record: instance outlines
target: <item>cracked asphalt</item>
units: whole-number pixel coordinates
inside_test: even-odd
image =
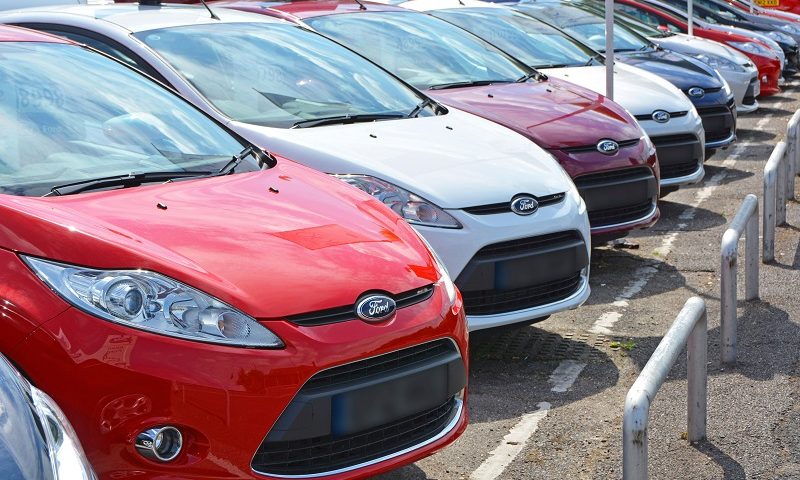
[[[688,297],[699,294],[708,304],[708,440],[693,446],[686,441],[686,354],[682,353],[651,406],[649,435],[649,465],[650,479],[800,479],[800,315],[800,203],[791,201],[787,208],[787,224],[776,232],[776,262],[760,266],[760,300],[744,302],[742,261],[739,274],[739,362],[732,366],[720,365],[719,290],[720,238],[746,193],[756,193],[762,202],[762,170],[775,144],[785,136],[787,121],[800,106],[800,80],[791,80],[780,95],[758,100],[762,107],[753,114],[739,116],[739,142],[707,160],[705,182],[668,195],[660,203],[662,218],[655,227],[628,236],[635,249],[604,246],[593,250],[590,300],[581,308],[556,315],[544,322],[521,329],[477,332],[471,338],[470,412],[471,424],[460,440],[432,457],[377,478],[381,480],[454,479],[610,479],[622,477],[622,413],[626,393]],[[523,442],[503,438],[527,416],[538,411],[542,417]],[[486,464],[495,465],[494,474],[487,474]]]

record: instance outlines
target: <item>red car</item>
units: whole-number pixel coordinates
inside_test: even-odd
[[[767,56],[768,48],[756,40],[730,32],[725,33],[705,28],[695,22],[693,29],[695,35],[699,37],[720,42],[741,52],[753,61],[759,72],[760,86],[760,95],[764,97],[774,95],[780,92],[779,81],[781,74],[780,60],[775,56]],[[634,0],[615,0],[615,8],[638,19],[643,22],[654,27],[678,33],[688,33],[688,25],[683,19],[675,16],[670,13],[655,6]],[[757,47],[742,47],[749,44],[755,44]],[[765,50],[763,55],[753,49]]]
[[[251,146],[175,95],[126,66],[92,50],[48,35],[0,26],[0,219],[0,309],[4,327],[0,349],[37,387],[48,391],[69,417],[100,479],[323,477],[341,479],[365,478],[419,459],[454,441],[466,427],[467,333],[461,298],[444,269],[411,227],[379,201],[342,182]]]
[[[594,243],[623,236],[632,229],[649,227],[658,220],[659,168],[654,147],[647,136],[625,109],[594,92],[558,79],[548,79],[475,36],[446,22],[421,13],[382,4],[367,3],[370,14],[401,12],[404,19],[434,36],[434,40],[410,35],[401,43],[408,46],[404,60],[419,71],[425,71],[426,78],[414,78],[410,71],[376,62],[412,85],[426,90],[426,94],[443,103],[488,119],[517,131],[550,152],[573,179],[587,206]],[[213,8],[225,7],[269,15],[297,22],[337,14],[358,14],[363,11],[357,2],[333,0],[285,3],[238,1],[212,3]],[[493,79],[469,78],[466,63],[480,64]],[[665,150],[663,157],[671,162],[687,162],[693,159],[671,155]],[[451,42],[439,42],[440,35],[447,35]],[[385,42],[375,39],[385,49],[392,48]],[[702,156],[699,139],[696,146]]]

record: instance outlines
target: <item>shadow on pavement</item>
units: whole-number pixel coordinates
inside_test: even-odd
[[[732,458],[709,441],[704,441],[694,446],[695,449],[704,454],[712,461],[722,468],[725,480],[746,480],[746,475],[743,467]]]
[[[775,133],[763,130],[748,129],[742,128],[737,128],[737,137],[739,141],[762,142],[768,142],[775,139],[778,135]]]

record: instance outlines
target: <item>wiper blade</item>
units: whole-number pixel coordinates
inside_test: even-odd
[[[146,183],[167,182],[177,178],[182,178],[205,177],[215,175],[215,172],[201,171],[165,171],[161,172],[132,173],[121,175],[89,179],[71,183],[54,186],[44,197],[66,195],[80,193],[86,191],[118,186],[123,187],[129,187],[138,186]]]
[[[519,78],[514,82],[519,83],[524,83],[533,78],[539,81],[545,81],[548,77],[544,74],[535,70]]]
[[[394,119],[405,118],[406,116],[402,114],[359,114],[355,115],[345,115],[313,119],[303,120],[294,123],[291,128],[304,128],[335,124],[346,124],[367,122]]]
[[[584,66],[588,66],[592,65],[592,63],[596,61],[600,63],[603,63],[604,59],[605,59],[603,55],[599,54],[596,54],[591,57]]]
[[[427,107],[435,104],[430,98],[426,98],[415,107],[406,117],[408,118],[412,118],[416,117]]]
[[[467,81],[447,83],[429,86],[428,89],[433,90],[438,90],[454,88],[476,86],[484,86],[499,83],[511,83],[511,80],[477,80],[475,81]]]
[[[535,68],[539,69],[550,68],[563,68],[568,66],[568,64],[564,63],[560,63],[562,64],[545,64],[535,65]],[[529,74],[525,77],[530,78],[528,75],[531,75]]]
[[[226,165],[219,169],[216,175],[225,175],[232,172],[246,156],[253,154],[254,150],[252,146],[248,146],[237,155],[234,155],[231,159]]]

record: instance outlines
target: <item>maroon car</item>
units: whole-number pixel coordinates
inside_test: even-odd
[[[574,180],[586,203],[595,243],[624,236],[628,231],[653,225],[658,218],[659,169],[653,145],[635,121],[621,106],[594,92],[561,80],[551,79],[521,63],[480,39],[448,23],[427,15],[392,6],[365,2],[361,4],[351,1],[308,1],[285,3],[240,0],[215,2],[211,5],[265,14],[304,24],[360,53],[438,101],[499,123],[525,136],[552,153]]]

